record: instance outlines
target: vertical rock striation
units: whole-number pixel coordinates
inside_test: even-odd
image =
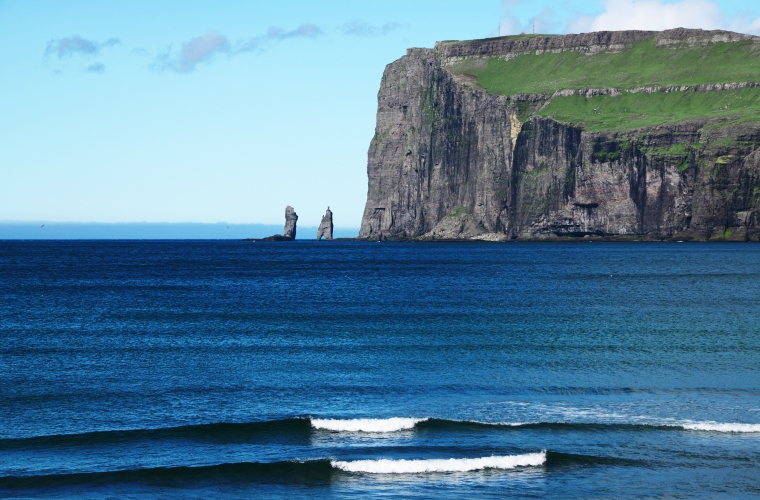
[[[376,130],[368,151],[368,192],[359,238],[374,240],[426,238],[489,239],[544,239],[591,236],[645,239],[706,239],[760,240],[760,124],[749,122],[715,126],[715,120],[703,119],[638,129],[627,132],[589,132],[578,126],[533,114],[550,97],[530,94],[492,95],[480,88],[475,78],[447,70],[448,61],[472,52],[478,56],[512,50],[507,42],[473,44],[437,44],[436,49],[408,49],[407,55],[386,67],[379,92]],[[553,43],[591,51],[620,50],[621,44],[659,35],[652,31],[553,37]],[[522,42],[524,50],[549,50],[536,38]],[[691,37],[691,30],[672,30],[668,36]],[[616,89],[592,91],[615,95]]]
[[[317,240],[321,240],[324,235],[326,240],[333,240],[333,214],[328,205],[328,207],[325,214],[322,219],[319,227],[317,233]]]
[[[285,223],[283,235],[284,238],[292,240],[295,240],[296,236],[296,226],[298,217],[292,206],[287,206],[285,212]]]
[[[484,232],[503,227],[510,194],[505,189],[510,177],[515,138],[519,122],[506,104],[506,97],[486,94],[456,81],[455,77],[443,68],[435,51],[423,49],[410,49],[407,55],[386,68],[379,95],[376,133],[370,144],[368,165],[369,191],[360,232],[360,238],[375,239],[412,238],[426,234],[457,207],[462,207],[478,227],[482,227]]]

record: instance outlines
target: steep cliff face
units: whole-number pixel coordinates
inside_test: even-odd
[[[380,90],[376,133],[370,145],[368,169],[369,191],[360,237],[377,239],[421,236],[430,231],[456,207],[462,206],[485,228],[500,228],[509,200],[505,189],[511,175],[513,148],[520,125],[505,104],[507,98],[474,90],[456,81],[456,76],[445,70],[434,50],[412,49],[407,56],[389,66],[384,75]]]
[[[623,52],[629,45],[650,38],[668,48],[673,40],[689,46],[729,42],[748,43],[753,37],[733,33],[674,30],[667,32],[616,32],[520,40],[513,39],[437,45],[436,49],[410,49],[406,56],[386,67],[379,94],[376,132],[368,152],[369,190],[359,238],[374,239],[545,239],[590,236],[644,239],[705,239],[760,240],[760,121],[722,116],[697,116],[638,128],[590,126],[588,122],[575,123],[545,115],[550,103],[577,98],[595,114],[597,101],[607,106],[636,93],[674,92],[662,86],[646,90],[619,88],[561,89],[550,95],[522,93],[506,95],[486,91],[474,76],[452,70],[456,65],[481,64],[484,58],[497,57],[506,62],[523,54],[559,53],[564,50],[591,54]],[[716,86],[708,87],[678,92],[711,92]]]

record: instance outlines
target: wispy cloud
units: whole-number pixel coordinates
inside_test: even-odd
[[[499,36],[510,35],[522,33],[555,33],[561,31],[564,27],[559,19],[556,10],[550,7],[545,7],[542,11],[523,22],[514,14],[514,10],[521,2],[521,0],[502,0],[502,8],[504,12],[499,28]]]
[[[194,70],[197,65],[203,62],[209,62],[216,54],[229,52],[230,45],[227,37],[216,31],[209,31],[204,35],[193,38],[188,41],[183,43],[181,49],[178,54],[171,54],[170,50],[163,54],[159,55],[156,61],[157,69],[164,70],[170,70],[181,73],[186,73]]]
[[[390,22],[380,25],[376,25],[363,20],[357,19],[343,25],[338,29],[345,35],[365,37],[374,36],[383,36],[393,32],[394,31],[408,27],[408,25],[394,22]]]
[[[102,74],[105,70],[105,66],[101,63],[94,63],[90,65],[86,68],[86,72]]]
[[[98,55],[103,48],[110,47],[121,44],[120,40],[116,38],[112,38],[101,43],[96,41],[85,39],[78,35],[74,35],[66,38],[54,39],[49,41],[44,52],[45,57],[57,56],[59,59],[76,55],[92,56]]]
[[[322,35],[323,31],[316,25],[308,23],[291,30],[286,30],[280,27],[270,27],[265,34],[240,40],[233,44],[226,36],[217,31],[209,31],[204,35],[190,39],[182,44],[181,49],[177,52],[173,52],[171,47],[157,56],[151,68],[158,71],[171,71],[179,73],[185,73],[192,72],[200,63],[210,63],[218,54],[225,54],[230,57],[257,50],[263,50],[268,46],[273,43],[293,38],[315,38]]]
[[[253,37],[237,42],[235,46],[235,53],[241,53],[264,49],[272,43],[282,41],[293,38],[317,38],[325,33],[317,26],[310,23],[305,23],[292,30],[288,31],[280,27],[270,27],[265,34]]]
[[[308,23],[301,25],[295,29],[290,31],[287,31],[280,27],[270,27],[267,32],[266,37],[272,40],[281,40],[298,37],[306,37],[313,38],[323,34],[322,30],[317,26],[313,24]]]

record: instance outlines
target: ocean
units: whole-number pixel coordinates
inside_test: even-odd
[[[0,498],[337,498],[410,496],[420,498],[760,498],[760,245],[689,243],[491,243],[247,242],[221,241],[0,241]]]

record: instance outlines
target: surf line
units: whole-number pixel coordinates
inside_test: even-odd
[[[630,422],[626,423],[590,422],[490,422],[459,420],[452,420],[429,418],[416,418],[395,417],[383,419],[327,419],[309,418],[313,429],[338,432],[389,433],[413,429],[419,424],[430,424],[436,426],[464,426],[487,427],[516,428],[524,427],[539,428],[545,427],[550,428],[582,429],[587,428],[618,428],[629,427],[633,428],[666,429],[726,433],[760,433],[760,424],[705,422],[662,423]]]
[[[410,460],[402,459],[394,460],[390,459],[343,461],[331,461],[332,466],[346,472],[359,472],[377,474],[411,474],[443,472],[466,472],[487,469],[513,469],[519,467],[543,465],[546,461],[546,449],[540,452],[519,455],[497,456],[474,458],[428,459]]]
[[[349,419],[345,420],[335,419],[311,419],[312,426],[316,429],[343,432],[388,433],[411,429],[418,423],[429,420],[426,418],[405,418],[396,417],[385,419]]]

